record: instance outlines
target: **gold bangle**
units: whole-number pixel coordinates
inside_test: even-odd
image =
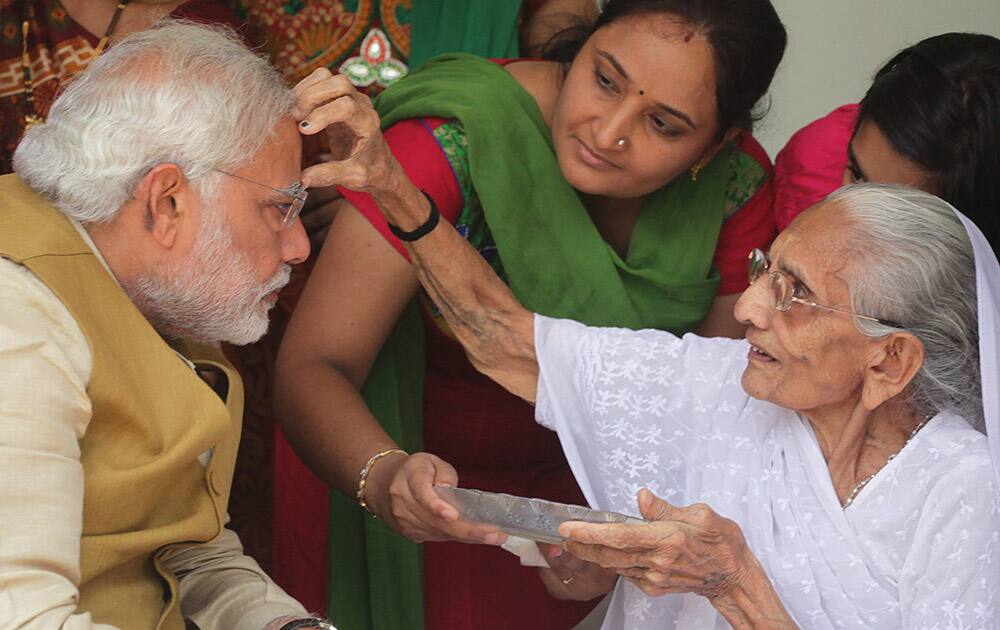
[[[356,497],[358,504],[374,517],[378,517],[369,507],[365,498],[365,494],[367,479],[376,462],[382,458],[391,454],[398,453],[408,456],[408,453],[398,448],[390,448],[377,453],[370,458],[362,469],[359,475],[358,486]]]

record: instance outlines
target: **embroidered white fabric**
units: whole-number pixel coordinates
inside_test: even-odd
[[[585,327],[575,322],[535,316],[535,339],[540,371],[536,414],[538,422],[557,432],[574,473],[592,507],[636,515],[636,492],[644,486],[678,506],[702,501],[738,524],[790,613],[802,628],[955,629],[1000,627],[1000,498],[986,437],[951,412],[937,415],[861,492],[849,509],[841,508],[815,437],[806,421],[792,411],[750,398],[739,385],[749,346],[745,341],[674,336],[665,332]],[[729,628],[704,597],[692,595],[649,596],[620,579],[603,628],[608,629]]]

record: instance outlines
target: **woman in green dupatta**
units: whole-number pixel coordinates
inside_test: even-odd
[[[433,485],[452,484],[574,502],[582,500],[554,437],[536,427],[531,408],[475,373],[436,315],[434,305],[419,300],[417,277],[376,206],[411,201],[422,190],[490,261],[522,303],[541,313],[602,325],[739,335],[740,329],[731,316],[732,295],[719,296],[722,240],[738,260],[772,236],[770,224],[740,223],[765,188],[766,168],[753,156],[755,144],[747,134],[754,105],[765,94],[784,49],[785,31],[768,0],[611,0],[597,22],[574,42],[555,47],[553,60],[500,64],[462,54],[436,58],[382,94],[375,105],[388,141],[374,129],[376,115],[342,78],[318,75],[298,88],[315,93],[316,110],[304,112],[303,133],[330,130],[332,146],[344,148],[347,159],[310,168],[302,176],[311,187],[341,185],[345,200],[289,327],[278,360],[277,401],[284,429],[298,453],[321,478],[380,517],[373,520],[345,496],[331,498],[329,617],[348,628],[570,628],[594,605],[550,599],[537,575],[495,546],[505,539],[495,529],[463,521],[433,493]],[[556,597],[594,599],[612,586],[580,579],[565,585],[542,573]]]

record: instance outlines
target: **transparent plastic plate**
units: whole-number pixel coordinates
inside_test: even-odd
[[[647,521],[618,513],[596,510],[587,507],[507,494],[487,492],[473,489],[439,486],[434,489],[440,497],[454,507],[464,519],[494,525],[507,534],[545,543],[558,544],[565,540],[558,532],[559,525],[566,521],[580,521],[594,523],[617,523],[642,524]]]

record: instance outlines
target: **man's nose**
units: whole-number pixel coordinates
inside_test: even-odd
[[[303,262],[308,258],[310,251],[310,243],[302,222],[300,218],[296,218],[293,224],[281,230],[281,252],[282,260],[289,264],[299,264]]]

